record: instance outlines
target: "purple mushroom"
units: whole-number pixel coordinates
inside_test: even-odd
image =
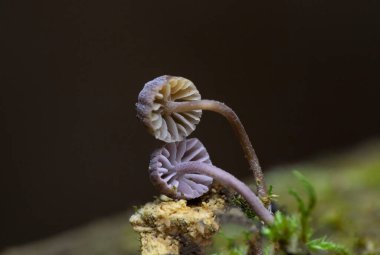
[[[252,208],[260,219],[268,224],[273,223],[274,218],[270,211],[268,211],[260,200],[250,188],[231,174],[213,165],[205,148],[201,142],[196,137],[178,142],[166,144],[161,148],[155,151],[152,155],[149,167],[150,177],[153,184],[164,194],[170,197],[175,198],[193,199],[201,196],[208,191],[213,179],[225,187],[233,190],[241,194]]]
[[[186,102],[199,101],[201,97],[194,84],[190,81],[181,77],[161,76],[145,84],[144,89],[140,92],[136,106],[137,108],[137,116],[145,125],[151,134],[155,136],[155,138],[168,143],[182,140],[189,135],[195,130],[195,126],[199,123],[202,112],[200,109],[195,109],[182,112],[174,112],[168,113],[166,110],[166,106],[167,102]]]
[[[267,195],[263,174],[258,159],[243,125],[234,111],[229,107],[223,103],[213,100],[201,100],[201,95],[192,82],[186,78],[174,76],[164,75],[146,83],[143,89],[138,96],[138,101],[136,105],[137,111],[137,116],[145,125],[152,134],[158,139],[168,143],[173,142],[181,141],[193,132],[196,126],[199,122],[202,114],[202,110],[207,110],[219,113],[227,119],[233,128],[240,142],[251,169],[254,175],[259,197],[269,206],[270,201]]]

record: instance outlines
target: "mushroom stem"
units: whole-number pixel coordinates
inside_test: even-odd
[[[213,178],[226,188],[230,188],[234,190],[240,194],[248,203],[260,219],[264,222],[269,225],[273,223],[274,218],[270,211],[266,209],[264,205],[252,190],[246,185],[235,177],[229,173],[219,168],[212,165],[206,163],[198,162],[190,161],[192,162],[184,162],[174,166],[174,170],[179,174],[194,173],[198,173],[203,174],[209,176]]]
[[[200,101],[184,102],[176,102],[170,101],[165,103],[165,111],[169,114],[173,112],[184,112],[194,110],[207,110],[211,111],[216,112],[222,115],[228,120],[234,131],[239,140],[244,152],[246,158],[253,173],[255,180],[257,188],[257,192],[260,198],[265,204],[269,209],[270,203],[265,184],[263,173],[261,168],[259,162],[258,158],[252,146],[251,142],[245,129],[243,125],[235,112],[229,107],[223,103],[213,100],[198,100]]]

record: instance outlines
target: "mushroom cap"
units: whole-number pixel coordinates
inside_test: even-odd
[[[138,96],[138,101],[136,105],[137,112],[137,116],[144,124],[155,138],[168,143],[172,142],[181,141],[195,130],[195,126],[199,123],[202,112],[201,110],[195,110],[184,112],[177,112],[169,113],[165,112],[165,102],[171,101],[174,102],[182,102],[200,100],[201,97],[199,92],[191,81],[182,77],[164,75],[146,83],[143,89]]]
[[[160,192],[170,197],[180,199],[193,199],[199,197],[208,192],[210,184],[211,185],[214,178],[198,173],[178,173],[175,168],[178,165],[184,162],[200,162],[212,165],[209,155],[201,142],[195,138],[190,139],[186,139],[180,142],[170,143],[155,151],[152,155],[149,167],[150,177],[153,184],[158,188]]]

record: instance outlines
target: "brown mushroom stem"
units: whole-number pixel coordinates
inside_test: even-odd
[[[209,176],[213,178],[222,185],[227,188],[232,189],[240,194],[247,202],[251,207],[258,217],[264,222],[269,225],[274,222],[274,218],[271,212],[267,210],[262,202],[250,188],[238,179],[229,173],[215,166],[206,163],[191,161],[187,162],[183,162],[179,164],[174,166],[174,170],[179,174],[194,173],[198,173],[203,174]]]
[[[244,152],[246,158],[253,173],[255,180],[257,188],[258,195],[260,198],[269,209],[270,205],[270,201],[267,192],[263,174],[262,170],[260,166],[259,161],[250,141],[247,133],[243,125],[238,117],[234,111],[229,107],[223,103],[213,100],[198,100],[200,101],[184,102],[165,102],[165,110],[167,114],[174,112],[184,112],[194,110],[207,110],[211,111],[216,112],[222,115],[228,120],[234,131],[239,140]]]

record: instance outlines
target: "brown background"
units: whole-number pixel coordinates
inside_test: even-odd
[[[0,247],[31,241],[125,209],[148,200],[156,193],[147,179],[147,166],[150,153],[158,144],[149,136],[135,118],[134,104],[138,93],[145,82],[161,74],[181,75],[194,81],[204,97],[222,100],[235,109],[245,124],[265,170],[273,165],[300,160],[325,152],[339,150],[380,134],[379,117],[380,18],[378,1],[225,1],[116,1],[13,1],[1,0],[0,5],[0,42],[2,66],[0,70],[0,152]],[[223,118],[206,112],[195,133],[207,146],[215,164],[245,177],[249,174],[238,144]]]

